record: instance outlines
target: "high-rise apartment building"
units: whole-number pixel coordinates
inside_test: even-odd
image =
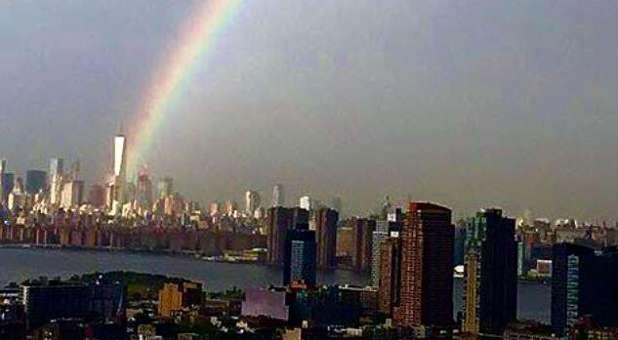
[[[381,257],[381,252],[380,250],[381,244],[386,238],[394,236],[398,238],[402,223],[402,216],[401,209],[398,209],[388,214],[388,219],[379,221],[376,222],[376,228],[372,235],[372,246],[371,281],[372,286],[378,287],[380,278]]]
[[[353,248],[352,260],[354,269],[359,272],[368,272],[371,270],[372,260],[372,249],[373,233],[376,227],[376,221],[371,219],[361,218],[354,218],[349,222],[352,226],[354,250]]]
[[[292,213],[291,209],[282,207],[273,207],[268,210],[267,215],[267,262],[271,264],[283,264],[285,243],[287,232],[291,228],[292,222]]]
[[[464,263],[465,261],[463,303],[463,315],[462,332],[477,335],[502,335],[507,325],[516,320],[517,304],[517,248],[515,240],[515,220],[503,216],[501,209],[485,209],[466,221],[465,226],[466,233]]]
[[[330,269],[335,268],[337,264],[336,254],[337,234],[338,211],[328,208],[321,208],[315,212],[316,224],[317,250],[317,263],[319,268]]]
[[[552,272],[551,323],[553,332],[561,336],[565,335],[568,329],[576,323],[580,317],[587,316],[597,327],[618,327],[618,289],[615,288],[618,281],[618,251],[615,247],[602,250],[597,250],[583,246],[565,243],[560,243],[553,246]]]
[[[402,252],[401,267],[401,289],[399,302],[394,311],[394,320],[397,325],[408,328],[423,327],[428,327],[435,330],[450,328],[453,322],[453,243],[454,233],[451,221],[451,210],[432,203],[414,202],[409,205],[407,217],[401,233]]]
[[[399,299],[401,282],[400,278],[401,270],[401,239],[398,237],[387,237],[380,244],[380,274],[377,285],[378,289],[378,308],[380,312],[390,315],[393,315],[393,307],[398,304]]]
[[[288,285],[293,282],[301,282],[311,287],[315,286],[316,280],[316,249],[315,232],[304,229],[296,229],[287,231],[284,255],[283,284]]]

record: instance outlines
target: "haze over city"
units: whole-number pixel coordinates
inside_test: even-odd
[[[487,2],[349,0],[329,2],[263,0],[258,2],[242,1],[205,58],[190,72],[182,91],[165,110],[162,125],[153,130],[153,144],[142,160],[155,176],[172,175],[179,190],[196,200],[239,199],[246,189],[260,190],[267,200],[274,183],[284,183],[289,205],[304,193],[328,201],[334,195],[343,197],[346,214],[363,213],[375,207],[386,193],[399,202],[408,198],[441,202],[464,214],[488,205],[500,205],[515,216],[530,208],[535,216],[614,220],[618,213],[618,161],[616,144],[618,75],[615,33],[618,29],[618,4],[611,2],[547,1]],[[0,3],[0,113],[1,157],[9,160],[9,169],[22,173],[29,168],[46,168],[50,157],[81,158],[85,180],[102,184],[112,167],[112,137],[121,126],[130,132],[146,93],[181,39],[181,32],[200,2],[130,1],[75,2],[7,1]]]

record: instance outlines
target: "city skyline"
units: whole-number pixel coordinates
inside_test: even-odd
[[[284,184],[289,200],[306,194],[329,202],[332,196],[342,196],[347,214],[363,214],[378,204],[378,199],[387,193],[398,203],[407,199],[436,201],[453,208],[455,215],[467,215],[482,207],[498,205],[519,217],[529,208],[534,216],[569,217],[593,221],[613,221],[618,214],[617,159],[612,136],[618,124],[614,60],[617,52],[611,47],[618,5],[608,3],[589,6],[574,1],[541,3],[531,2],[491,4],[482,1],[463,5],[396,1],[379,6],[369,1],[314,5],[303,2],[266,1],[259,5],[242,2],[223,30],[207,59],[197,69],[158,129],[145,163],[157,177],[173,176],[178,190],[201,202],[233,197],[240,202],[242,193],[249,189],[268,195],[276,183]],[[8,50],[0,58],[0,100],[6,104],[0,115],[4,145],[0,157],[9,159],[9,169],[24,176],[27,169],[46,169],[49,157],[83,160],[83,178],[89,183],[102,183],[112,168],[111,136],[121,122],[132,122],[156,71],[182,42],[181,32],[198,3],[171,6],[163,2],[137,1],[126,4],[118,2],[44,5],[21,3],[4,4],[0,16],[0,36]],[[127,136],[129,148],[136,136]]]

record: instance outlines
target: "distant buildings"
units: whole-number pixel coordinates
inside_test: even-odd
[[[65,209],[70,209],[78,206],[82,204],[84,196],[84,182],[79,180],[73,180],[64,183],[63,188],[61,193],[61,197],[60,206]]]
[[[279,184],[276,184],[273,189],[272,200],[272,207],[277,207],[286,205],[285,204],[285,200],[284,189],[283,185]]]
[[[37,170],[28,170],[26,173],[26,187],[25,189],[26,193],[33,195],[41,191],[47,190],[47,174],[45,171]]]
[[[165,177],[159,181],[158,186],[157,184],[159,198],[164,198],[169,196],[173,194],[173,178],[169,177]]]
[[[400,298],[394,310],[394,320],[396,325],[408,328],[427,327],[436,330],[449,329],[453,322],[453,227],[451,223],[451,210],[435,204],[419,202],[420,203],[410,203],[407,218],[401,233],[402,252],[401,269],[401,287]]]
[[[103,208],[105,205],[105,189],[102,185],[96,184],[94,184],[90,186],[87,202],[96,208]]]
[[[552,296],[551,301],[551,321],[553,331],[560,336],[565,335],[568,329],[573,327],[579,319],[585,316],[590,318],[599,327],[618,326],[618,291],[615,286],[618,281],[618,251],[615,247],[597,251],[592,248],[573,244],[561,243],[553,246]]]
[[[313,207],[312,204],[312,200],[310,196],[304,196],[299,199],[299,207],[306,210],[311,211]]]
[[[245,198],[245,212],[247,216],[253,216],[254,213],[260,205],[260,198],[259,194],[255,191],[246,191]]]
[[[50,202],[53,206],[60,203],[60,196],[62,191],[64,170],[64,160],[60,158],[50,158],[49,175],[48,179],[49,183],[49,194]]]
[[[135,200],[138,208],[145,210],[151,210],[153,203],[153,193],[152,182],[148,173],[143,172],[138,175],[136,190]]]
[[[502,216],[502,211],[498,209],[488,209],[480,212],[474,217],[468,219],[466,225],[464,286],[463,299],[463,317],[462,332],[477,335],[502,335],[507,325],[512,322],[516,321],[517,303],[517,249],[515,241],[515,220]]]

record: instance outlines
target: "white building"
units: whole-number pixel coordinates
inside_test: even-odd
[[[304,196],[299,199],[299,204],[300,208],[310,211],[311,211],[312,207],[312,199],[308,196]]]

